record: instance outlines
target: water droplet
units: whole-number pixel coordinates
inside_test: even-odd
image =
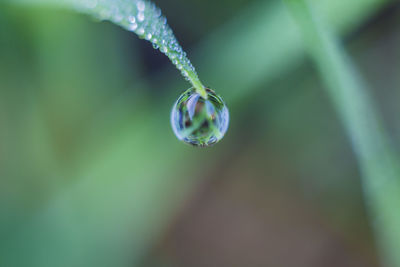
[[[135,23],[131,24],[130,23],[129,29],[133,31],[135,31],[137,29],[138,25]]]
[[[133,23],[132,24],[136,22],[136,18],[133,16],[129,16],[128,19],[129,23]]]
[[[141,12],[143,12],[145,9],[145,5],[144,1],[138,1],[137,4],[137,9]]]
[[[171,122],[173,130],[178,139],[194,146],[210,146],[222,139],[228,128],[229,122],[229,112],[223,100],[213,91],[207,88],[207,100],[198,94],[194,88],[190,88],[181,95],[174,105],[171,114]]]
[[[155,8],[155,12],[154,12],[156,17],[160,17],[162,14],[161,15],[161,10],[159,8]]]
[[[142,28],[139,28],[137,32],[138,35],[142,36],[145,32],[146,31]]]
[[[145,18],[144,14],[145,13],[142,12],[138,13],[137,17],[139,22],[143,22]]]

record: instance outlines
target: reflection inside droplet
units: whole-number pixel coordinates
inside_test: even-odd
[[[228,128],[229,122],[229,112],[223,100],[210,89],[206,89],[207,93],[207,100],[198,94],[194,88],[190,88],[180,96],[173,107],[171,114],[171,122],[173,130],[178,139],[195,146],[210,146],[222,139]]]

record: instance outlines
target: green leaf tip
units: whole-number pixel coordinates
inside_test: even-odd
[[[106,20],[118,25],[129,31],[136,33],[141,39],[145,39],[152,43],[153,47],[166,55],[186,79],[190,82],[200,95],[206,98],[207,94],[205,88],[199,79],[194,67],[183,50],[176,38],[172,30],[167,23],[167,19],[162,14],[161,10],[153,3],[147,0],[54,0],[16,0],[21,3],[40,4],[50,4],[69,8],[73,8],[78,12],[91,15],[100,20]]]
[[[154,48],[157,49],[166,55],[181,73],[196,89],[202,96],[207,96],[204,87],[200,81],[194,67],[188,58],[186,53],[182,48],[174,35],[172,30],[167,23],[167,19],[163,16],[161,11],[155,4],[150,1],[140,0],[87,0],[85,1],[73,0],[76,8],[82,12],[96,14],[99,19],[104,20],[109,20],[121,26],[127,30],[134,32],[142,39],[146,39],[152,43]]]
[[[183,50],[176,38],[172,30],[167,23],[167,19],[163,16],[161,11],[155,4],[150,1],[140,0],[88,0],[84,1],[76,0],[63,0],[66,1],[73,1],[76,9],[84,13],[95,14],[100,20],[108,20],[123,27],[124,28],[135,33],[141,38],[150,41],[155,49],[157,49],[166,55],[182,74],[196,89],[203,97],[207,95],[203,86],[199,79],[194,67]]]

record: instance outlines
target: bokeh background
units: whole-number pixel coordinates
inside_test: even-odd
[[[147,42],[109,22],[99,22],[88,16],[54,8],[17,5],[11,1],[0,2],[0,266],[50,266],[229,267],[294,266],[298,267],[361,266],[366,267],[381,266],[378,251],[363,198],[360,174],[351,145],[324,89],[315,67],[305,52],[300,33],[284,4],[278,0],[174,0],[154,1],[162,9],[181,44],[188,53],[203,82],[223,96],[229,106],[231,117],[230,129],[224,139],[214,147],[201,149],[184,145],[175,138],[169,123],[170,108],[179,95],[190,86],[168,60]],[[380,0],[314,0],[315,9],[342,38],[345,46],[371,88],[395,146],[399,149],[400,131],[400,5],[398,1]]]

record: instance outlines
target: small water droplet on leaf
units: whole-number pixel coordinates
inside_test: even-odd
[[[142,12],[145,10],[145,2],[143,1],[138,1],[137,4],[137,9]]]
[[[131,31],[135,31],[137,29],[138,25],[135,23],[131,23],[133,24],[130,24],[129,28]]]
[[[143,12],[139,12],[137,17],[139,22],[143,22],[145,18],[145,16]]]
[[[133,23],[132,24],[136,22],[136,18],[132,15],[128,17],[128,18],[129,23]]]
[[[139,28],[137,31],[137,33],[139,36],[139,37],[143,38],[143,33],[144,35],[145,31],[143,28]]]

